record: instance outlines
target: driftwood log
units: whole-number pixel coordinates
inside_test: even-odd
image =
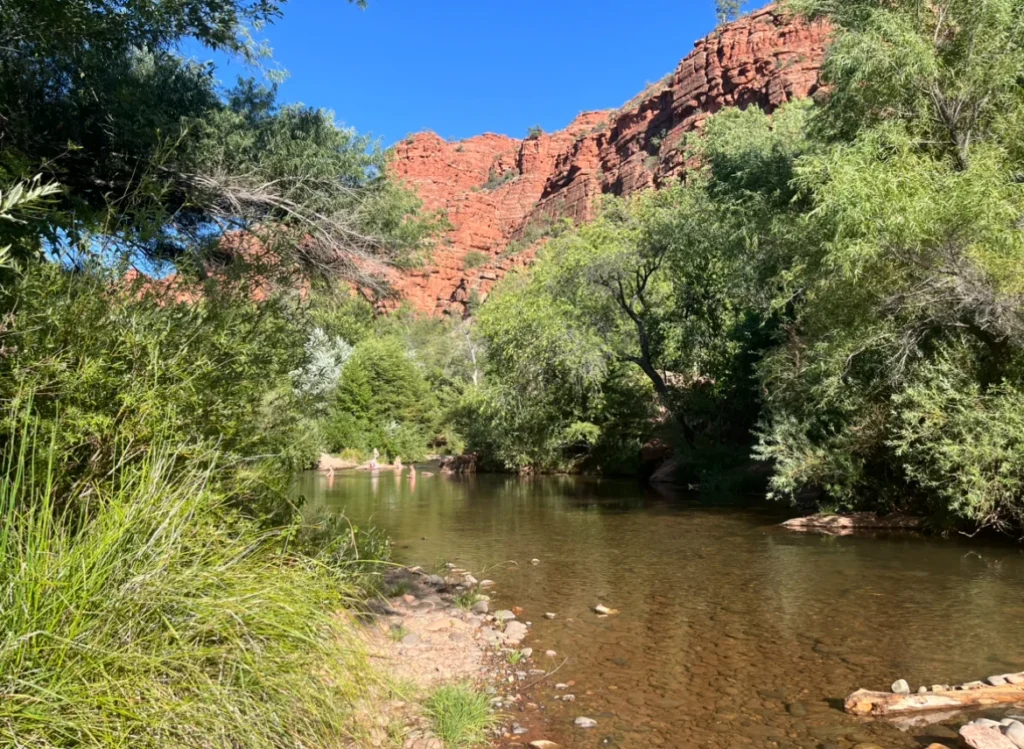
[[[1003,686],[982,685],[970,688],[931,691],[923,693],[900,694],[865,690],[861,689],[850,695],[845,702],[845,711],[855,715],[869,715],[873,716],[896,715],[922,711],[957,709],[998,705],[1024,703],[1024,684],[1010,684]]]

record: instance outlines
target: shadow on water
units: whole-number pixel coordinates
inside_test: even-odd
[[[952,683],[1024,668],[1024,557],[1018,548],[966,539],[953,542],[907,535],[831,537],[793,533],[777,527],[786,510],[742,495],[705,497],[617,481],[571,477],[425,476],[421,470],[414,483],[409,476],[340,474],[334,480],[306,473],[297,488],[314,507],[336,509],[360,523],[372,522],[392,534],[402,561],[429,566],[450,559],[497,581],[499,606],[520,605],[534,624],[529,645],[542,652],[549,648],[570,659],[557,678],[576,681],[577,702],[563,703],[542,691],[549,736],[566,746],[594,746],[604,737],[619,747],[819,747],[828,743],[846,749],[861,741],[887,747],[918,747],[923,740],[952,739],[956,722],[906,729],[882,722],[859,722],[839,712],[840,699],[858,687],[884,688],[899,676],[915,684]],[[576,731],[570,724],[578,714],[597,718],[601,735]],[[590,610],[599,601],[622,612],[601,620]],[[553,621],[542,618],[544,611],[559,614]]]

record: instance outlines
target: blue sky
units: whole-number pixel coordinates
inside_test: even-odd
[[[260,32],[274,50],[274,61],[290,75],[280,89],[281,99],[333,110],[340,122],[380,137],[387,146],[413,132],[430,129],[451,140],[491,131],[522,138],[532,124],[551,131],[564,127],[581,110],[619,107],[644,87],[669,72],[715,24],[714,0],[372,0],[364,12],[340,0],[289,0],[282,21]],[[238,62],[220,63],[218,78],[227,85],[246,70]],[[210,53],[189,50],[198,59],[212,59]]]

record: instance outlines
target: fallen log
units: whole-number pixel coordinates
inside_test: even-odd
[[[901,694],[873,691],[861,689],[848,696],[845,702],[845,711],[855,715],[880,716],[922,711],[958,709],[973,707],[1024,703],[1024,684],[1008,684],[1003,686],[992,686],[984,685],[968,689],[935,690],[923,693]]]

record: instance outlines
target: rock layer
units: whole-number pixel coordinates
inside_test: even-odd
[[[511,269],[529,262],[536,252],[539,236],[558,218],[582,222],[592,218],[597,198],[603,194],[628,195],[681,178],[688,166],[681,145],[687,134],[699,130],[708,117],[723,108],[756,106],[768,112],[791,100],[811,96],[819,89],[819,73],[830,31],[826,24],[788,17],[771,5],[703,38],[670,76],[649,87],[619,110],[581,113],[565,130],[519,140],[491,133],[450,143],[432,133],[416,134],[396,146],[391,173],[416,191],[428,210],[445,210],[452,227],[444,243],[435,250],[428,266],[414,271],[391,273],[390,282],[419,311],[463,314],[475,299],[484,299],[496,281]]]

